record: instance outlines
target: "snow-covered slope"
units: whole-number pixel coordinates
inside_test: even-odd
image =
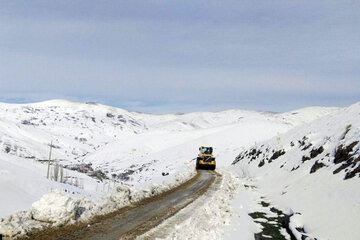
[[[78,195],[96,198],[106,193],[106,192],[102,190],[102,186],[93,178],[77,172],[71,172],[71,176],[75,179],[81,179],[82,183],[85,186],[80,188],[75,186],[75,182],[67,181],[67,183],[63,183],[47,180],[46,177],[47,166],[35,161],[14,156],[1,152],[0,153],[0,185],[1,199],[0,216],[5,216],[20,210],[27,209],[44,194],[48,193],[56,189],[59,189],[67,192],[72,195]]]
[[[292,114],[276,114],[250,111],[234,110],[219,112],[204,112],[185,114],[154,115],[137,113],[93,103],[80,103],[61,100],[50,101],[32,104],[8,104],[0,103],[0,146],[7,154],[34,160],[47,160],[49,153],[49,146],[52,141],[54,147],[52,158],[58,160],[63,165],[70,169],[80,169],[100,178],[127,178],[128,172],[121,172],[121,169],[126,169],[133,166],[130,172],[142,169],[149,170],[148,166],[156,164],[159,157],[150,155],[178,146],[185,144],[197,139],[198,143],[192,143],[190,154],[170,153],[171,158],[175,160],[177,156],[181,159],[192,159],[196,154],[198,144],[211,144],[218,148],[219,152],[228,151],[232,145],[237,146],[263,139],[279,132],[283,132],[294,126],[314,118],[311,113],[299,111],[296,119]],[[335,109],[323,108],[312,112],[320,112],[324,114]],[[175,170],[177,164],[171,164]],[[102,172],[95,175],[96,170]],[[230,163],[224,159],[223,163]],[[91,167],[84,168],[84,164]],[[218,142],[223,145],[218,147]]]
[[[237,110],[231,110],[219,112],[204,112],[185,114],[154,115],[138,113],[94,103],[82,103],[63,100],[53,100],[45,102],[30,104],[10,104],[0,103],[0,156],[1,172],[0,193],[7,193],[6,203],[11,202],[11,208],[4,204],[0,208],[0,217],[16,211],[29,208],[33,201],[55,188],[63,189],[68,192],[96,198],[110,191],[115,182],[142,187],[150,183],[159,183],[167,179],[173,179],[176,174],[187,171],[187,164],[192,164],[200,145],[214,145],[218,166],[229,166],[241,149],[247,148],[256,143],[285,132],[299,125],[338,110],[334,108],[312,108],[284,114]],[[68,181],[64,185],[46,179],[46,161],[49,156],[49,146],[53,141],[52,158],[65,167],[65,175],[80,182],[80,184]],[[71,185],[82,186],[80,188]]]
[[[358,219],[360,213],[360,102],[351,106],[341,109],[307,124],[296,127],[283,134],[276,136],[269,140],[258,143],[240,153],[233,164],[239,174],[250,179],[263,198],[257,201],[268,201],[265,205],[270,204],[289,213],[295,213],[290,219],[290,227],[298,238],[310,236],[306,239],[332,239],[355,240],[360,239],[360,223]]]

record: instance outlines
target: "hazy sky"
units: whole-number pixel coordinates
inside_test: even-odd
[[[360,1],[291,1],[251,0],[191,1],[151,0],[83,1],[79,0],[39,1],[28,1],[2,0],[0,4],[0,102],[31,102],[57,98],[84,101],[95,101],[132,110],[158,113],[169,112],[185,112],[199,110],[217,110],[235,108],[276,111],[285,111],[311,105],[344,106],[360,101]]]

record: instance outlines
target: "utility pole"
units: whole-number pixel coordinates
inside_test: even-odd
[[[60,166],[60,182],[63,183],[63,166]]]
[[[53,144],[52,146],[52,142],[51,140],[50,149],[49,158],[48,162],[47,175],[47,179],[49,179],[50,169],[50,164],[51,158],[52,148]]]
[[[59,173],[59,166],[58,161],[54,161],[53,167],[54,171],[53,180],[57,182],[58,181]]]

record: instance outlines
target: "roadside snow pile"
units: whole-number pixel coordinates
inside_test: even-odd
[[[14,214],[5,218],[0,219],[0,232],[3,236],[7,237],[20,236],[24,235],[30,230],[40,229],[44,227],[48,226],[48,224],[34,220],[32,219],[31,212],[22,211]]]
[[[295,230],[294,235],[300,239],[312,236],[318,239],[331,239],[358,240],[360,236],[360,223],[357,219],[360,214],[360,154],[360,102],[312,122],[293,129],[270,140],[258,144],[240,153],[233,163],[236,169],[241,176],[252,178],[258,190],[270,203],[288,214],[295,213],[290,219],[290,227]]]
[[[231,215],[229,207],[238,186],[239,179],[229,172],[222,170],[217,170],[222,176],[220,183],[216,182],[214,183],[214,187],[210,187],[210,189],[192,203],[172,217],[168,219],[157,227],[141,236],[137,239],[145,239],[149,236],[155,237],[157,239],[164,239],[168,240],[173,239],[181,240],[194,239],[201,239],[216,240],[221,239],[224,229],[224,227],[228,222]]]
[[[83,200],[83,206],[85,209],[79,220],[86,221],[93,217],[97,215],[102,215],[110,213],[119,209],[140,201],[146,198],[153,197],[157,195],[175,188],[193,177],[196,175],[195,167],[191,165],[192,166],[188,166],[188,171],[184,173],[180,173],[176,175],[174,179],[165,180],[162,184],[151,184],[138,191],[137,188],[124,185],[119,185],[115,186],[111,194],[110,194],[101,200],[96,202],[87,202]]]
[[[67,224],[73,224],[77,222],[85,222],[96,216],[108,214],[115,211],[147,198],[155,196],[178,186],[187,181],[196,175],[195,167],[191,165],[185,173],[178,174],[174,179],[164,181],[162,184],[152,184],[141,190],[131,187],[123,185],[116,185],[111,194],[97,201],[88,199],[84,197],[73,197],[68,195],[62,191],[58,190],[45,195],[38,201],[34,203],[29,211],[24,211],[16,213],[5,218],[0,219],[0,233],[8,237],[12,237],[24,235],[32,230],[52,226],[61,226]]]
[[[43,222],[46,222],[60,224],[64,224],[68,222],[72,222],[77,220],[80,216],[83,210],[80,206],[81,202],[81,198],[73,198],[65,194],[61,190],[57,190],[51,193],[46,194],[37,202],[33,203],[31,211],[32,217],[36,220]]]

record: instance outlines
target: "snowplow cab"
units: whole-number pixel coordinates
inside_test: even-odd
[[[197,158],[196,163],[196,169],[206,169],[215,170],[216,166],[215,158],[213,156],[213,149],[214,148],[210,147],[201,146],[199,149],[200,152]]]

